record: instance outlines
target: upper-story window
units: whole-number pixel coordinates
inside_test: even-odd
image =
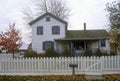
[[[106,42],[104,38],[102,41],[101,39],[101,47],[106,47]]]
[[[52,33],[53,35],[60,34],[60,27],[58,26],[53,26],[52,29]]]
[[[48,17],[50,16],[46,17],[46,21],[49,22],[50,21],[50,17]]]
[[[37,29],[37,35],[43,35],[43,26],[38,26]]]

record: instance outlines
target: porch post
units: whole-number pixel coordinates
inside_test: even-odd
[[[73,44],[71,40],[70,42],[70,50],[73,56]]]
[[[58,53],[58,46],[57,41],[55,41],[56,46],[56,50]]]
[[[98,40],[98,49],[100,49],[100,40]]]
[[[70,41],[70,50],[72,54],[72,41]]]
[[[84,41],[84,50],[86,50],[86,41]]]

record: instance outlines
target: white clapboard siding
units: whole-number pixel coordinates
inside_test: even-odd
[[[72,68],[68,66],[70,65],[68,64],[78,64],[78,66],[79,67],[75,68],[75,74],[80,74],[93,75],[110,74],[116,73],[120,74],[120,56],[106,56],[98,57],[92,56],[90,57],[62,57],[56,58],[58,57],[54,58],[13,58],[15,59],[11,58],[0,58],[0,75],[71,75],[72,73]]]

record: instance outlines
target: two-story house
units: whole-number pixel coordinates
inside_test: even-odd
[[[67,30],[67,22],[57,17],[50,13],[46,13],[41,16],[37,18],[29,23],[32,27],[32,49],[38,53],[44,53],[46,49],[51,48],[55,49],[58,52],[62,52],[64,48],[64,46],[68,47],[69,51],[70,50],[72,54],[74,49],[74,53],[78,53],[78,55],[80,51],[83,50],[91,49],[92,51],[96,51],[94,50],[98,49],[109,52],[110,50],[109,41],[109,37],[108,33],[104,30],[86,30],[86,24],[84,24],[84,30]]]

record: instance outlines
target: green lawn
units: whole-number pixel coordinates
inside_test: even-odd
[[[84,77],[84,75],[77,75],[73,77],[74,76],[66,76],[68,75],[64,76],[0,76],[0,81],[120,81],[120,74],[116,74],[112,75],[103,75],[103,78],[105,79],[101,80],[86,80]]]

